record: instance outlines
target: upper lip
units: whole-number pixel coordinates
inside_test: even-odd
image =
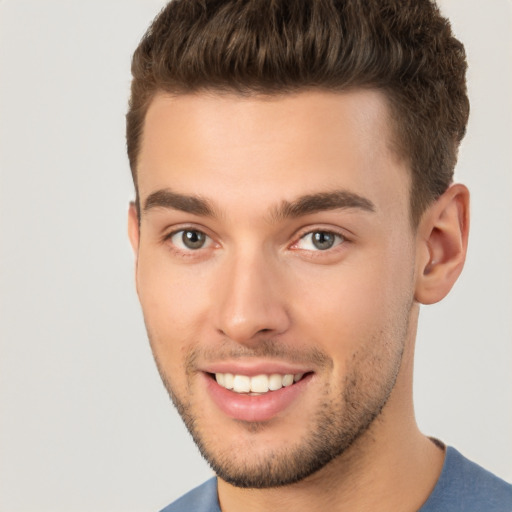
[[[214,374],[219,373],[229,373],[239,375],[254,376],[264,374],[270,375],[271,374],[295,374],[312,372],[311,368],[304,365],[279,361],[240,361],[242,360],[231,361],[227,360],[209,364],[200,368],[201,371]]]

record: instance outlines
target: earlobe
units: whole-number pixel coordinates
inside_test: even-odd
[[[462,270],[466,258],[469,228],[469,191],[464,185],[454,184],[433,204],[427,210],[421,220],[418,229],[417,271],[415,300],[423,304],[433,304],[443,299],[454,285]]]
[[[129,206],[128,217],[128,234],[131,246],[134,252],[135,258],[137,259],[139,244],[140,230],[139,223],[139,219],[136,206],[134,202],[131,202]]]

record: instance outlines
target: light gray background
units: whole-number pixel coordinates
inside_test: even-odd
[[[169,402],[152,361],[134,289],[132,256],[125,234],[127,203],[133,197],[124,142],[124,120],[129,84],[129,58],[145,28],[164,3],[159,0],[76,1],[0,0],[0,431],[0,510],[8,512],[155,511],[210,475]],[[415,389],[418,421],[425,432],[438,437],[508,480],[512,480],[512,207],[512,99],[512,2],[505,0],[443,0],[441,5],[468,50],[472,114],[456,175],[472,189],[472,230],[466,270],[450,296],[440,305],[423,308],[418,341]]]

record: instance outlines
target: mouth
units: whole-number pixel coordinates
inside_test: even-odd
[[[288,387],[302,380],[308,373],[286,374],[273,373],[271,374],[262,374],[251,376],[240,374],[224,373],[209,374],[221,387],[239,394],[246,394],[252,396],[257,396],[262,395],[279,390],[284,387]]]
[[[213,402],[222,413],[230,418],[247,422],[260,422],[269,420],[283,414],[298,400],[303,396],[310,385],[315,372],[295,373],[277,373],[277,369],[270,373],[248,371],[249,375],[243,373],[219,372],[204,372],[206,389]]]

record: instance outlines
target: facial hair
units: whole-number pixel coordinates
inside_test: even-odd
[[[339,393],[333,392],[332,383],[326,382],[317,407],[309,419],[308,433],[292,445],[269,452],[258,458],[240,456],[233,449],[226,453],[220,453],[212,447],[206,418],[202,418],[193,405],[193,394],[190,380],[194,372],[196,359],[206,360],[209,355],[196,349],[190,350],[185,359],[185,367],[188,377],[190,393],[184,396],[177,393],[155,354],[155,361],[161,377],[171,399],[202,455],[220,478],[237,487],[262,489],[289,485],[300,481],[312,475],[343,454],[366,432],[380,414],[387,402],[395,385],[400,369],[409,323],[409,310],[398,326],[386,332],[382,331],[354,354],[342,382],[338,384]],[[327,371],[334,364],[328,355],[316,350],[301,353],[296,350],[280,346],[278,341],[264,340],[255,349],[236,347],[225,353],[225,358],[248,357],[281,357],[285,360],[305,362],[314,360],[315,364]],[[270,422],[237,422],[248,431],[256,435],[259,431],[271,427]],[[380,346],[380,351],[374,352],[373,346]],[[219,350],[210,352],[219,358]]]

